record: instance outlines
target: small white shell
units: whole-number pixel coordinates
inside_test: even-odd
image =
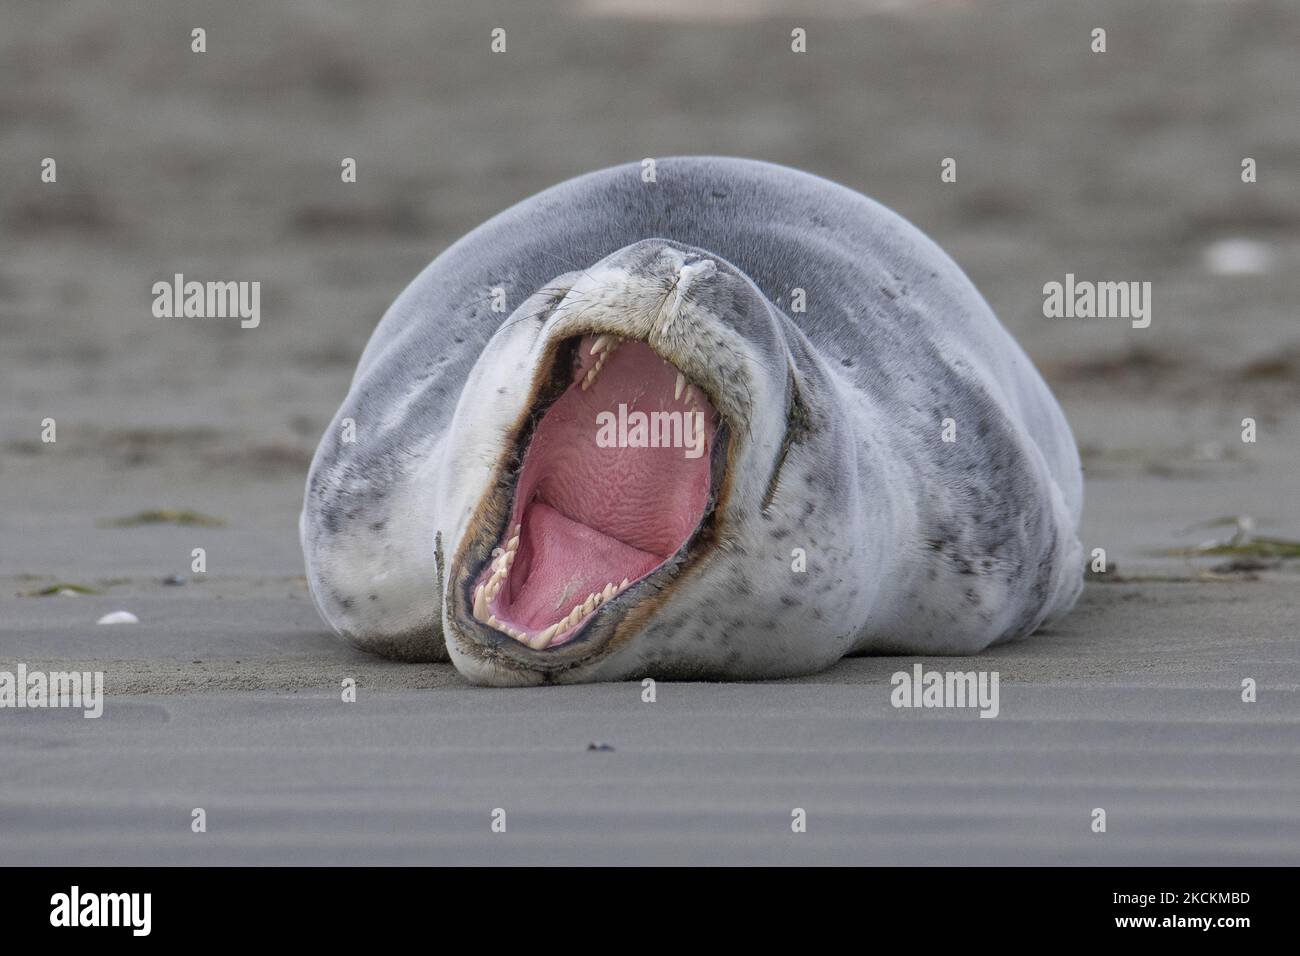
[[[104,615],[95,623],[100,624],[117,624],[126,623],[130,624],[139,623],[139,619],[133,613],[123,610],[119,610]]]

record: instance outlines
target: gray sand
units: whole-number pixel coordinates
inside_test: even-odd
[[[914,662],[900,658],[855,659],[811,679],[763,684],[660,684],[655,703],[642,703],[640,684],[517,690],[468,688],[449,666],[407,666],[374,661],[316,633],[301,596],[288,589],[257,601],[139,598],[130,603],[158,624],[98,629],[74,624],[75,611],[112,605],[100,598],[56,599],[67,642],[35,635],[15,641],[17,654],[32,667],[104,669],[108,695],[104,717],[93,721],[63,710],[11,713],[0,747],[6,778],[0,812],[5,863],[813,863],[1294,863],[1300,850],[1297,714],[1300,654],[1286,628],[1292,611],[1288,584],[1234,585],[1092,586],[1079,612],[1056,631],[973,658],[927,662],[943,668],[999,671],[1001,713],[993,720],[967,712],[895,710],[889,703],[889,676]],[[95,643],[100,659],[38,658]],[[1239,702],[1242,676],[1261,680],[1258,703]],[[808,811],[808,832],[797,837],[788,830],[792,807]],[[207,810],[208,833],[189,832],[192,808]],[[1107,809],[1107,833],[1089,831],[1092,808]],[[491,812],[506,809],[507,833],[490,832]],[[341,701],[340,680],[358,682],[357,702]],[[1249,629],[1239,621],[1244,600],[1254,608]],[[224,625],[201,609],[220,604]]]
[[[1225,560],[1161,556],[1226,532],[1188,527],[1225,515],[1252,514],[1264,534],[1300,538],[1300,328],[1300,95],[1293,61],[1300,11],[1284,3],[982,3],[975,14],[942,2],[883,14],[872,1],[834,3],[829,19],[796,5],[811,42],[804,60],[787,53],[791,17],[749,18],[752,2],[726,3],[736,17],[677,19],[701,6],[612,0],[450,10],[411,0],[378,17],[337,2],[284,10],[242,5],[205,11],[77,2],[53,9],[7,2],[0,44],[3,256],[0,290],[0,668],[103,669],[109,698],[99,721],[65,711],[0,710],[0,863],[758,862],[1195,864],[1300,862],[1300,670],[1296,561],[1207,575]],[[960,262],[1049,379],[1076,431],[1087,466],[1086,547],[1104,547],[1126,582],[1090,583],[1077,611],[1048,634],[933,667],[999,671],[1001,716],[891,708],[889,677],[911,659],[854,659],[811,679],[752,685],[660,684],[657,703],[641,703],[639,684],[492,692],[468,687],[450,667],[398,665],[356,653],[324,631],[303,585],[295,527],[306,463],[379,313],[431,256],[489,214],[561,178],[618,161],[682,152],[723,152],[787,162],[856,186],[918,223]],[[1154,282],[1154,324],[1042,318],[1042,285],[1065,274]],[[197,278],[263,281],[263,324],[152,317],[150,284],[179,271]],[[1267,253],[1260,275],[1224,276],[1206,267],[1209,249],[1241,238]],[[195,509],[224,525],[107,527],[112,519],[158,508]],[[61,581],[100,592],[63,598],[26,596]],[[507,26],[511,52],[489,57],[487,30]],[[1111,52],[1087,54],[1088,29],[1108,26]],[[189,29],[208,27],[209,53],[188,53]],[[339,183],[340,157],[359,158],[359,183]],[[124,608],[138,625],[95,626],[98,616]],[[939,159],[958,157],[958,183],[938,183]],[[41,157],[58,157],[59,183],[38,182]],[[1260,160],[1258,184],[1238,180],[1244,155]],[[1243,416],[1259,420],[1258,444],[1238,440]],[[808,833],[790,833],[791,808],[808,810]],[[208,573],[190,574],[192,548],[207,549]],[[208,833],[190,833],[192,808],[208,811]],[[507,809],[508,833],[489,832],[494,807]],[[1092,808],[1108,810],[1107,833],[1089,831]],[[1259,681],[1258,703],[1240,702],[1244,677]],[[58,442],[40,443],[44,417],[58,419]],[[357,680],[357,703],[340,701],[340,680]]]

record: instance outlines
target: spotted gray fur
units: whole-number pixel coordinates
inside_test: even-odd
[[[639,163],[592,173],[544,191],[484,223],[433,261],[393,303],[362,355],[351,389],[320,444],[309,475],[301,528],[311,591],[321,614],[336,631],[372,651],[412,660],[450,659],[472,679],[483,683],[522,684],[639,677],[758,678],[811,673],[850,653],[968,653],[1030,633],[1071,608],[1082,586],[1082,553],[1077,534],[1083,492],[1077,449],[1065,418],[1040,376],[957,265],[908,222],[867,198],[817,177],[770,164],[721,157],[658,160],[656,182],[643,182]],[[646,340],[703,386],[727,420],[734,454],[732,499],[717,514],[717,542],[697,561],[684,555],[598,612],[586,641],[541,653],[493,642],[465,612],[469,521],[495,476],[509,475],[511,423],[527,415],[537,349],[552,338],[584,331],[591,323]],[[717,269],[686,289],[677,319],[644,306],[657,295],[669,296],[685,266],[707,260]],[[650,594],[665,598],[641,633],[618,632],[620,621]],[[505,287],[512,310],[492,312],[491,289]],[[704,616],[720,605],[739,614],[718,625]],[[806,290],[807,312],[788,308],[795,288]],[[940,440],[944,418],[956,420],[957,442]],[[356,421],[356,443],[340,442],[344,419]],[[807,551],[807,573],[792,571],[794,548]]]

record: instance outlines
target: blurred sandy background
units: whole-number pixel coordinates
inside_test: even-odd
[[[1300,228],[1300,6],[1283,1],[1006,2],[533,0],[527,3],[4,3],[0,42],[0,664],[103,667],[119,718],[90,722],[61,713],[1,715],[0,844],[13,862],[58,860],[97,847],[83,862],[193,859],[187,808],[225,799],[244,827],[224,845],[226,863],[357,858],[394,861],[485,858],[458,827],[531,773],[529,792],[582,817],[664,807],[601,836],[563,816],[540,829],[587,860],[621,847],[644,859],[673,859],[673,838],[727,805],[740,815],[681,852],[748,862],[787,850],[751,837],[754,786],[771,796],[781,833],[795,781],[807,781],[851,830],[799,845],[806,858],[887,862],[1296,860],[1300,659],[1296,639],[1296,561],[1258,554],[1191,559],[1158,554],[1233,532],[1189,527],[1223,516],[1251,515],[1260,535],[1300,538]],[[382,310],[433,256],[486,217],[552,183],[613,163],[684,153],[737,154],[789,164],[855,187],[912,220],[960,262],[1060,396],[1085,456],[1085,547],[1104,547],[1127,582],[1091,583],[1079,610],[1059,631],[979,659],[1003,672],[1004,718],[970,724],[916,717],[903,734],[885,699],[896,660],[854,661],[803,685],[681,689],[675,713],[652,731],[633,722],[635,687],[495,694],[464,689],[451,669],[376,662],[333,641],[315,615],[303,584],[295,526],[308,459]],[[179,272],[189,279],[262,281],[262,325],[243,331],[235,319],[155,319],[150,286]],[[1082,279],[1152,281],[1154,321],[1044,319],[1041,287],[1070,271]],[[1146,826],[1120,857],[1106,857],[1071,820],[1106,796],[1079,790],[1108,780]],[[602,789],[583,790],[588,740],[620,727],[637,748]],[[371,692],[368,732],[338,717],[336,686],[347,675]],[[59,763],[72,753],[94,770],[102,790],[92,801]],[[459,781],[437,817],[422,774]],[[1269,688],[1251,711],[1236,701],[1245,676]],[[132,610],[140,625],[95,627],[103,612]],[[205,524],[113,522],[152,511]],[[340,790],[332,766],[384,792]],[[889,751],[890,784],[867,766],[880,745]],[[292,816],[305,803],[323,808],[319,828]],[[190,550],[207,548],[208,574],[190,574]],[[508,53],[489,54],[489,31],[507,29]],[[808,53],[789,52],[793,26],[808,30]],[[1244,416],[1258,419],[1258,444],[1239,441]],[[1094,26],[1108,29],[1108,53],[1089,52]],[[357,158],[358,183],[340,183],[339,162]],[[207,29],[207,53],[190,53],[190,29]],[[58,160],[58,184],[39,181],[45,156]],[[1244,156],[1258,160],[1259,182],[1240,182]],[[940,183],[939,162],[957,159],[957,183]],[[43,418],[57,419],[58,442],[39,441]],[[39,596],[70,583],[96,593]],[[425,768],[408,780],[410,747]],[[156,827],[176,811],[175,834]]]

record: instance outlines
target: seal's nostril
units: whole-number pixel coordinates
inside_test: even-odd
[[[674,318],[692,287],[714,275],[717,270],[716,263],[710,259],[701,259],[695,262],[686,264],[680,269],[667,310],[669,323]]]
[[[711,276],[716,272],[716,263],[711,259],[700,259],[686,263],[679,273],[679,285],[686,284]]]

